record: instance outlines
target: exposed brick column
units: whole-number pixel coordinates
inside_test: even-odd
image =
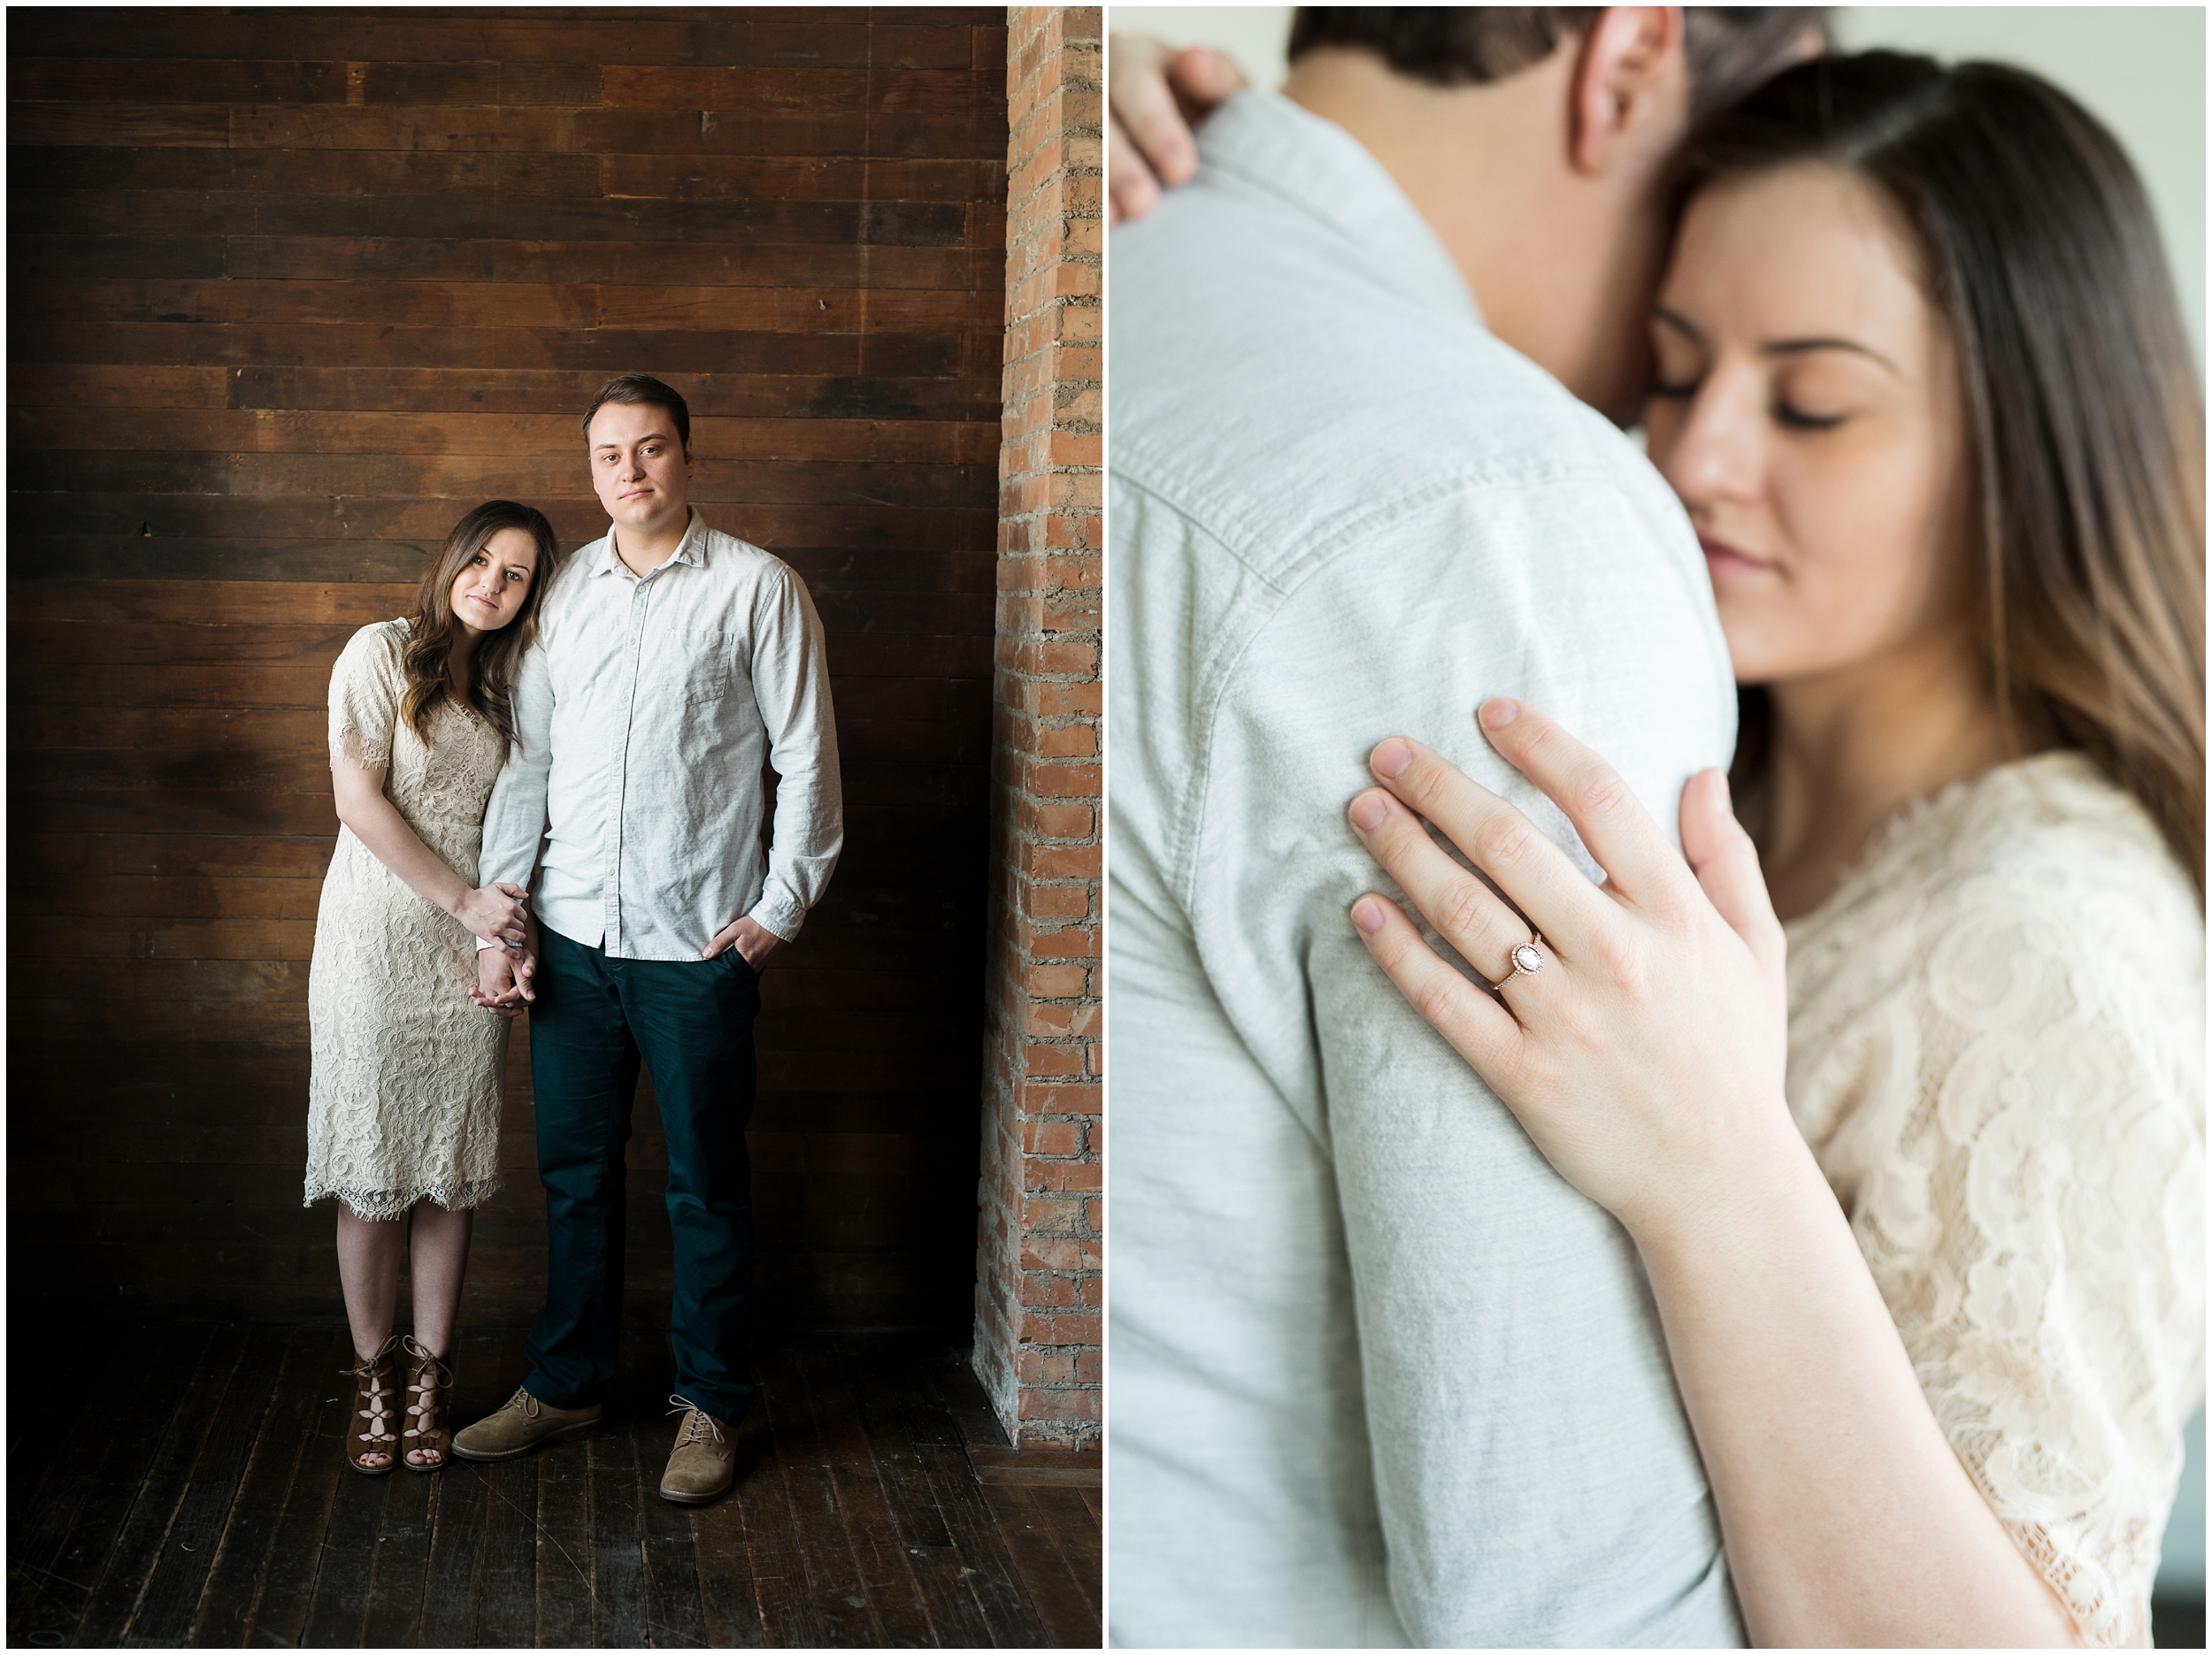
[[[1101,1437],[1102,1213],[1100,1191],[1101,598],[1103,548],[1102,344],[1102,10],[1037,6],[1008,8],[1009,183],[993,770],[993,888],[974,1368],[1014,1441],[1021,1446],[1095,1446]]]

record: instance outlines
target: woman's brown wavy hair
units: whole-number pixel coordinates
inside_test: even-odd
[[[1698,128],[1678,165],[1677,209],[1717,181],[1802,161],[1824,162],[1870,181],[1896,206],[1916,241],[1932,303],[1947,321],[1960,365],[1972,466],[1980,636],[2001,714],[2022,747],[2077,747],[2147,808],[2203,896],[2205,877],[2204,415],[2192,349],[2147,195],[2116,140],[2076,103],[2041,79],[2007,65],[1974,62],[1947,69],[1924,57],[1873,51],[1802,63]],[[1755,786],[1765,759],[1765,693],[1745,689],[1738,778]]]
[[[449,694],[448,663],[461,624],[451,609],[450,590],[457,577],[493,536],[505,528],[521,528],[535,540],[538,556],[522,607],[511,623],[480,638],[469,661],[469,703],[512,745],[515,740],[511,698],[512,681],[523,655],[534,640],[540,595],[553,575],[557,548],[549,521],[537,510],[509,500],[493,500],[473,509],[458,521],[423,576],[402,656],[406,683],[400,712],[406,723],[426,741],[430,717]]]

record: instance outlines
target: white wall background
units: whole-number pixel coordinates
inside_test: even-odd
[[[2143,177],[2161,224],[2192,338],[2203,353],[2206,284],[2206,19],[2203,7],[1987,7],[1839,8],[1833,21],[1839,50],[1856,50],[1879,47],[1922,52],[1949,61],[1986,57],[2019,65],[2062,86],[2116,133]],[[1284,72],[1290,8],[1282,6],[1114,6],[1109,7],[1110,29],[1151,34],[1178,44],[1210,44],[1228,50],[1256,84],[1277,85]]]
[[[2201,7],[1990,7],[1839,8],[1833,21],[1839,50],[1895,49],[1925,53],[1945,60],[1994,58],[2031,69],[2067,90],[2116,134],[2144,179],[2158,217],[2201,370],[2206,288],[2206,19]],[[1280,6],[1115,6],[1109,7],[1110,30],[1154,34],[1178,45],[1203,44],[1225,48],[1256,84],[1278,85],[1284,73],[1290,8]],[[2204,1420],[2200,1414],[2190,1429],[2190,1458],[2166,1540],[2159,1590],[2180,1599],[2203,1598],[2206,1559]]]

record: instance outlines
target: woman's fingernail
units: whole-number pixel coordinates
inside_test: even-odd
[[[1351,808],[1350,817],[1356,828],[1363,832],[1371,831],[1379,825],[1387,814],[1386,796],[1378,790],[1369,790],[1356,798]]]
[[[1394,778],[1402,772],[1411,761],[1413,755],[1410,745],[1400,739],[1393,738],[1379,745],[1371,757],[1371,767],[1376,774],[1386,779]]]
[[[1489,729],[1499,729],[1513,721],[1521,710],[1517,702],[1508,698],[1496,698],[1485,704],[1480,710],[1480,721]]]
[[[1353,907],[1352,915],[1356,926],[1364,934],[1371,936],[1381,928],[1385,918],[1379,900],[1371,897],[1363,899]]]

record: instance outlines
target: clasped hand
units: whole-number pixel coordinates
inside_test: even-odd
[[[477,952],[479,979],[468,991],[472,1005],[509,1018],[519,1015],[534,998],[533,981],[537,962],[534,936],[529,936],[520,947],[497,944]]]
[[[474,935],[493,946],[477,951],[478,982],[468,990],[472,1003],[495,1015],[511,1017],[519,1015],[534,995],[531,982],[537,961],[526,889],[503,881],[467,893],[457,907],[456,914]]]
[[[488,943],[523,944],[528,918],[526,891],[518,884],[497,882],[464,893],[452,911],[472,934]]]
[[[1615,769],[1547,716],[1526,705],[1502,700],[1485,704],[1480,723],[1494,747],[1563,809],[1608,877],[1596,885],[1518,810],[1417,742],[1392,737],[1370,755],[1379,787],[1359,793],[1348,809],[1354,831],[1441,937],[1497,990],[1474,983],[1439,955],[1395,902],[1371,893],[1354,903],[1351,915],[1371,953],[1416,1009],[1479,1071],[1560,1174],[1642,1237],[1650,1227],[1692,1222],[1706,1206],[1747,1191],[1776,1150],[1801,1144],[1782,1100],[1786,1045],[1783,939],[1749,839],[1732,815],[1724,776],[1702,771],[1684,788],[1679,855]],[[1431,839],[1423,820],[1434,824],[1527,919]],[[1533,974],[1512,976],[1512,952],[1534,928],[1542,960]]]

